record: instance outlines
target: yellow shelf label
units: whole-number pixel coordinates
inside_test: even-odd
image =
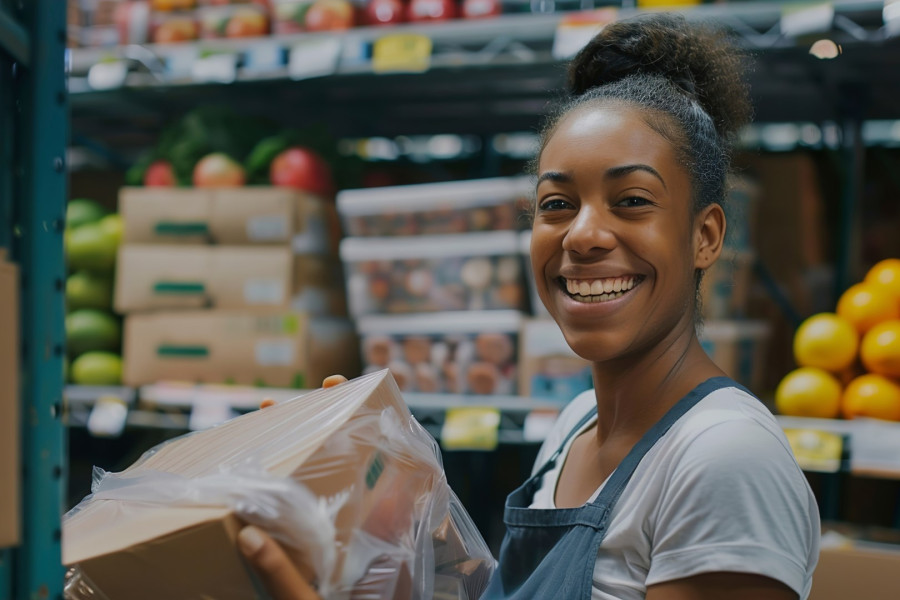
[[[836,472],[840,470],[843,445],[843,439],[841,435],[823,431],[804,429],[785,429],[785,433],[794,453],[796,459],[801,468],[808,471],[825,472]]]
[[[378,73],[393,72],[405,72],[420,73],[429,70],[432,50],[432,40],[426,36],[418,34],[397,34],[383,37],[374,42],[372,63],[374,71]]]
[[[455,408],[447,410],[441,434],[441,445],[448,450],[494,450],[498,444],[498,432],[500,421],[500,413],[498,409],[477,407]]]

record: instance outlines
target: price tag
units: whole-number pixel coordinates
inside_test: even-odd
[[[432,40],[426,36],[418,34],[397,34],[387,36],[375,41],[373,48],[372,67],[376,73],[397,72],[404,72],[419,73],[427,71],[430,67],[430,59],[433,47]]]
[[[244,67],[247,71],[252,71],[256,73],[262,73],[275,71],[283,67],[284,63],[284,52],[281,45],[272,43],[260,43],[250,46],[244,53],[245,58]]]
[[[900,0],[885,0],[883,11],[883,20],[887,34],[890,36],[895,36],[900,35]]]
[[[173,79],[183,79],[190,78],[193,73],[194,64],[199,55],[199,51],[197,47],[193,45],[182,45],[185,46],[168,51],[166,58],[166,72],[169,77]]]
[[[327,37],[318,39],[309,40],[294,46],[290,52],[288,67],[290,78],[297,80],[325,76],[332,74],[337,70],[342,48],[342,40],[337,37]]]
[[[553,57],[559,59],[568,59],[572,57],[586,45],[605,26],[617,20],[618,16],[618,9],[611,8],[597,10],[578,13],[566,16],[560,22],[555,33],[552,51]]]
[[[492,450],[496,448],[498,443],[498,432],[500,421],[500,413],[498,409],[478,407],[470,408],[454,408],[447,411],[441,433],[441,444],[447,450]]]
[[[237,415],[224,397],[208,396],[200,396],[196,398],[193,404],[189,420],[189,430],[196,431],[206,429],[221,424]]]
[[[216,54],[199,58],[193,62],[191,74],[194,81],[200,83],[222,83],[227,84],[235,81],[237,73],[237,56],[234,54]]]
[[[793,451],[796,459],[801,468],[808,471],[825,472],[836,472],[840,470],[843,445],[843,439],[841,435],[829,432],[805,429],[785,429],[785,433]]]
[[[534,410],[526,416],[523,426],[523,436],[524,440],[534,442],[543,442],[546,438],[558,418],[559,412],[554,410]]]
[[[834,20],[834,7],[831,3],[819,4],[821,5],[796,7],[787,6],[783,8],[780,23],[780,28],[783,35],[794,37],[814,33],[820,33],[830,31]]]
[[[88,417],[87,428],[90,433],[97,437],[116,437],[120,436],[126,424],[128,409],[126,402],[117,396],[100,396],[96,401]]]
[[[96,90],[106,90],[119,88],[123,86],[127,75],[128,70],[126,62],[117,60],[101,62],[90,67],[87,78],[89,86]]]

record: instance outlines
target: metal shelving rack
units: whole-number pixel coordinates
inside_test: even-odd
[[[0,0],[0,219],[0,246],[10,247],[13,260],[21,266],[21,308],[22,364],[21,415],[23,538],[19,548],[0,550],[0,598],[29,599],[62,598],[63,574],[60,555],[60,524],[66,468],[64,456],[65,431],[61,421],[64,342],[64,269],[62,248],[66,191],[67,97],[64,64],[66,32],[65,11],[52,0]]]

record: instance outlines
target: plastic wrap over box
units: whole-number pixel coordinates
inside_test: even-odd
[[[179,437],[152,450],[121,473],[97,473],[91,494],[63,518],[63,563],[76,567],[67,587],[68,598],[217,600],[262,598],[266,597],[237,549],[236,536],[243,522],[260,526],[279,541],[325,599],[476,599],[483,592],[495,564],[482,538],[446,482],[437,444],[410,414],[390,373],[384,370],[326,390],[318,390],[279,405],[242,416],[210,430]]]

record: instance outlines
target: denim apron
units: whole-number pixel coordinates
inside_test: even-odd
[[[611,475],[595,500],[577,508],[555,509],[533,509],[529,507],[544,475],[553,468],[567,442],[597,414],[596,406],[575,426],[558,449],[540,470],[507,498],[504,517],[507,532],[501,547],[498,567],[480,600],[514,599],[519,600],[591,600],[593,575],[599,548],[608,530],[610,516],[617,501],[643,457],[680,417],[713,391],[728,387],[744,388],[728,377],[715,377],[701,383],[669,410],[635,445]]]

